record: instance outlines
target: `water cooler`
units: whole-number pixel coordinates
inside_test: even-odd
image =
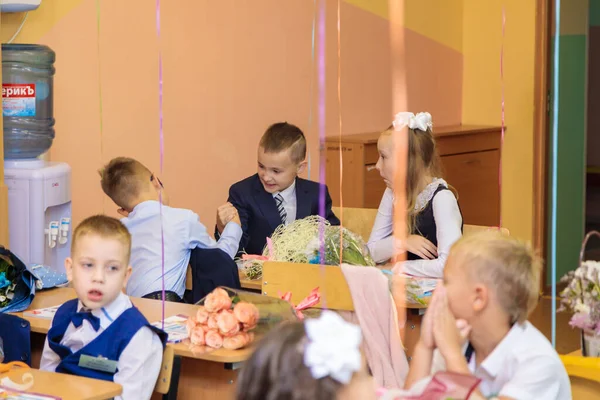
[[[4,177],[8,192],[8,202],[10,249],[27,265],[41,264],[58,272],[64,272],[64,259],[70,255],[71,230],[71,168],[65,163],[44,161],[38,157],[50,149],[54,136],[53,98],[54,52],[47,46],[20,44],[8,45],[2,44],[2,99],[4,123]]]

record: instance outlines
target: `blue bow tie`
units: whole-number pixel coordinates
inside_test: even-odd
[[[78,328],[81,326],[84,319],[89,321],[95,331],[97,331],[100,327],[100,319],[92,314],[91,312],[79,312],[72,315],[71,321],[76,328]]]

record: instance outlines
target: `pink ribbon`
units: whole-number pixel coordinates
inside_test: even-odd
[[[268,257],[260,255],[243,254],[242,256],[242,260],[251,260],[268,261],[269,259]]]
[[[279,297],[283,300],[289,302],[295,310],[297,316],[300,320],[304,320],[304,316],[301,311],[311,307],[319,303],[321,298],[318,286],[311,291],[309,295],[302,300],[298,305],[294,306],[291,300],[292,296],[292,292],[287,292],[283,294],[280,292],[278,292]]]
[[[502,40],[500,56],[501,91],[502,95],[501,104],[501,136],[500,153],[502,158],[504,142],[505,132],[505,97],[504,78],[503,67],[504,47],[505,31],[506,19],[505,8],[503,8],[502,15]],[[500,159],[499,172],[499,192],[501,196],[502,190],[502,159]],[[503,227],[502,226],[502,210],[500,210],[499,228]],[[500,198],[500,208],[502,202]]]

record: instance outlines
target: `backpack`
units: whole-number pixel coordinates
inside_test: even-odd
[[[35,278],[31,271],[27,269],[24,263],[9,250],[0,245],[0,312],[20,312],[25,310],[30,306],[35,294]]]

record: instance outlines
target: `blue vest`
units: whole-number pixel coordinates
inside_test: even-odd
[[[70,349],[60,343],[68,326],[71,322],[72,315],[77,313],[78,299],[73,299],[63,304],[57,311],[47,336],[49,347],[62,359],[55,372],[104,380],[113,381],[115,372],[106,372],[79,366],[79,360],[82,355],[93,357],[103,357],[112,361],[118,361],[122,353],[132,338],[142,327],[147,326],[159,336],[165,347],[168,336],[165,332],[150,325],[144,316],[134,307],[127,309],[99,335],[80,350],[74,353]]]

